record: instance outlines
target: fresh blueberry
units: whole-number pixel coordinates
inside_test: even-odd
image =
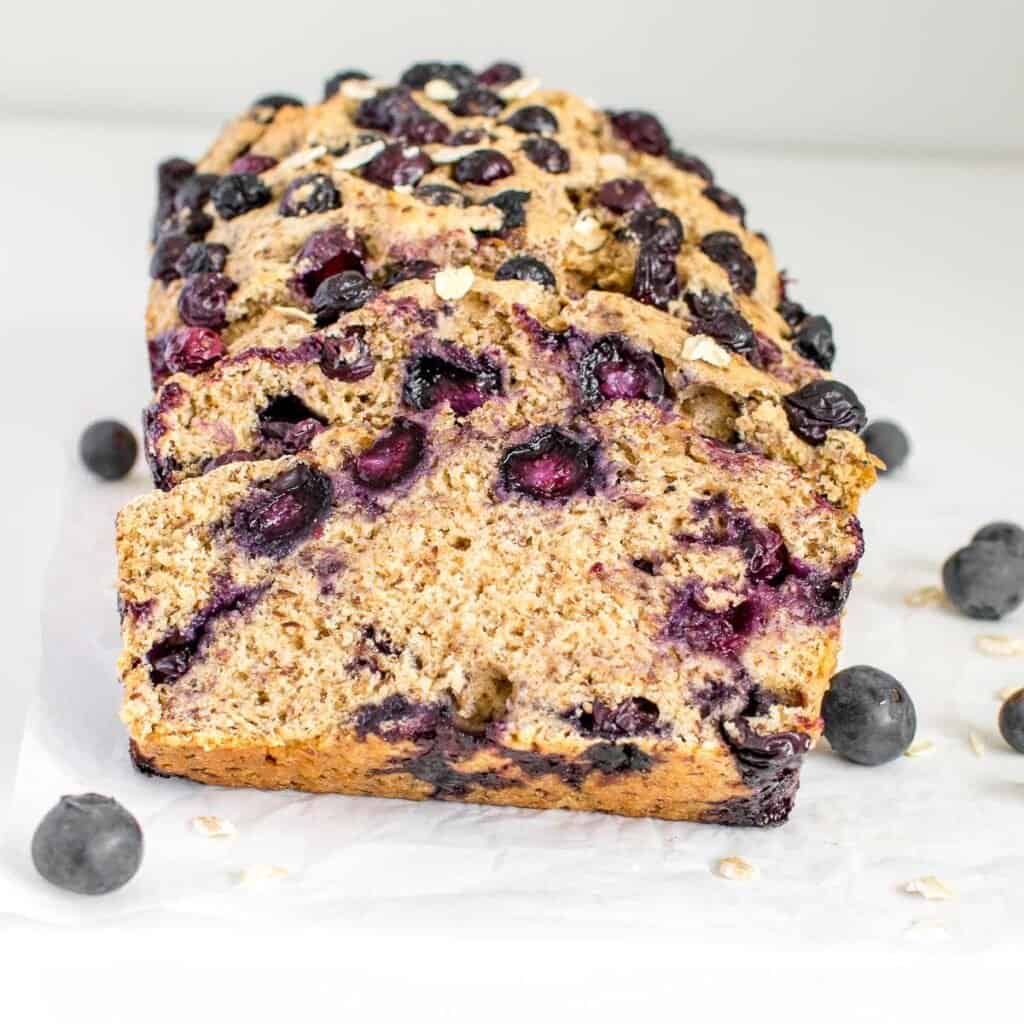
[[[706,163],[694,155],[680,149],[673,149],[669,154],[669,159],[678,169],[698,176],[710,185],[713,181],[714,175]]]
[[[461,184],[469,184],[486,185],[514,173],[513,165],[504,154],[492,149],[479,149],[461,158],[454,164],[453,171],[454,180]]]
[[[92,472],[104,480],[120,480],[129,473],[137,459],[138,447],[134,434],[125,425],[113,420],[101,420],[91,424],[82,434],[79,443],[80,458]]]
[[[291,217],[324,212],[337,208],[342,204],[341,195],[330,177],[324,174],[310,174],[295,179],[287,186],[279,205],[279,211],[282,216]]]
[[[703,190],[703,194],[721,210],[726,213],[737,218],[741,223],[745,225],[745,208],[741,201],[733,194],[715,185],[710,185]]]
[[[183,327],[179,326],[166,334],[161,358],[168,374],[183,372],[193,375],[207,370],[225,355],[225,347],[219,334],[214,330],[203,327]]]
[[[422,459],[426,445],[426,433],[419,424],[399,417],[393,424],[354,460],[353,474],[359,482],[374,490],[381,490],[399,483],[413,471]]]
[[[555,174],[566,173],[570,168],[570,155],[558,142],[551,138],[540,136],[535,136],[527,139],[522,146],[522,150],[530,161],[536,166],[548,173]]]
[[[522,134],[528,134],[549,135],[557,133],[559,129],[559,123],[556,116],[547,108],[539,105],[531,105],[520,108],[512,113],[503,123]]]
[[[325,82],[324,87],[323,97],[325,101],[331,98],[337,94],[341,86],[345,81],[354,80],[368,80],[369,76],[364,72],[357,70],[342,70],[333,75]]]
[[[463,360],[465,366],[439,356],[427,354],[415,357],[408,365],[402,391],[403,401],[412,408],[422,411],[446,402],[457,416],[466,415],[501,391],[501,378],[499,370],[488,357],[484,356],[477,360]]]
[[[218,214],[225,219],[232,219],[256,208],[266,205],[271,199],[271,192],[267,185],[255,174],[231,174],[223,176],[212,189],[211,197]]]
[[[1006,699],[1001,707],[998,719],[999,729],[1006,742],[1017,752],[1024,753],[1024,688],[1016,692]]]
[[[881,459],[885,464],[886,468],[880,471],[883,476],[897,469],[905,462],[910,450],[908,437],[901,427],[891,421],[876,421],[869,424],[862,433],[862,438],[869,452]]]
[[[508,260],[499,267],[495,274],[495,279],[500,281],[513,280],[532,281],[547,289],[553,289],[557,286],[554,274],[546,264],[539,260],[528,256],[515,256]]]
[[[668,209],[651,206],[638,209],[631,216],[629,222],[629,233],[643,246],[655,246],[674,253],[679,251],[684,238],[684,228],[678,217]]]
[[[151,278],[162,282],[166,284],[182,276],[177,268],[178,262],[190,244],[190,239],[184,236],[167,234],[159,238],[154,248],[150,263],[149,272]]]
[[[609,115],[614,134],[621,138],[636,150],[655,156],[666,155],[670,147],[670,141],[660,121],[653,114],[636,110],[629,110]]]
[[[34,865],[41,876],[57,887],[83,895],[101,895],[120,889],[135,876],[141,864],[144,846],[142,831],[137,820],[113,798],[89,793],[75,796],[64,796],[44,817],[34,833],[31,849]]]
[[[361,102],[354,116],[354,121],[359,127],[385,132],[410,144],[438,143],[446,141],[450,133],[448,127],[417,104],[406,88],[386,89]]]
[[[463,193],[451,186],[438,183],[429,183],[419,186],[413,193],[416,198],[432,206],[453,206],[464,208],[469,205],[469,201]]]
[[[477,80],[483,85],[490,87],[506,85],[523,77],[522,67],[514,63],[501,61],[494,63],[477,75]]]
[[[705,291],[699,293],[687,292],[684,298],[690,312],[690,333],[708,335],[733,352],[749,357],[757,348],[754,329],[738,312],[728,296]]]
[[[964,614],[973,619],[997,621],[1024,603],[1024,558],[1013,555],[1007,547],[995,540],[974,541],[951,556],[943,566],[942,577],[945,590],[951,602]]]
[[[226,307],[231,296],[237,288],[236,282],[221,273],[203,273],[194,275],[187,280],[179,296],[178,305],[179,315],[186,324],[219,329],[227,324]]]
[[[184,250],[175,263],[175,269],[181,277],[186,278],[198,273],[217,273],[224,269],[229,250],[225,244],[200,242],[191,242]]]
[[[819,315],[803,317],[795,331],[793,337],[794,347],[799,354],[824,370],[831,370],[836,353],[831,323],[826,317]]]
[[[232,517],[234,539],[245,550],[254,555],[279,558],[289,553],[322,522],[329,512],[333,501],[333,487],[327,475],[301,462],[277,476],[261,481],[254,486],[252,495],[237,508]]]
[[[663,397],[665,390],[664,376],[654,356],[631,346],[625,336],[620,334],[608,334],[597,339],[579,361],[579,389],[586,405],[594,405],[603,400],[628,399],[642,399],[656,401]]]
[[[363,169],[363,176],[368,180],[382,187],[391,189],[401,186],[413,186],[434,167],[433,161],[425,152],[417,147],[408,147],[399,142],[386,147],[371,160]]]
[[[347,270],[364,271],[367,254],[364,243],[340,224],[310,235],[297,256],[299,272],[293,283],[299,292],[307,298],[312,298],[318,288],[326,279]]]
[[[753,260],[744,249],[739,238],[731,232],[717,231],[704,236],[700,244],[701,251],[713,261],[725,270],[733,286],[739,291],[748,294],[752,292],[756,284],[756,266]]]
[[[977,531],[972,539],[973,542],[982,541],[993,542],[1002,545],[1013,557],[1024,558],[1024,528],[1014,523],[1002,521],[998,521],[986,525]]]
[[[318,327],[324,327],[334,323],[342,313],[351,312],[362,307],[376,294],[376,288],[360,271],[348,270],[324,280],[318,287],[312,298],[312,305]]]
[[[278,163],[277,159],[268,155],[262,155],[251,153],[247,153],[235,159],[230,166],[230,173],[238,175],[245,174],[257,175],[274,167]]]
[[[479,86],[471,86],[462,90],[458,94],[449,104],[450,111],[460,117],[480,116],[495,117],[504,109],[505,103],[497,94],[486,88]]]
[[[654,202],[645,185],[637,179],[620,178],[611,180],[602,184],[596,195],[597,202],[613,212],[619,214],[654,207]]]
[[[857,764],[872,766],[889,762],[902,755],[914,739],[917,724],[914,704],[902,684],[889,674],[870,666],[856,666],[841,671],[833,677],[822,704],[826,736],[836,753]]]
[[[530,192],[510,189],[501,192],[482,201],[481,205],[493,205],[502,212],[503,220],[501,228],[497,231],[480,231],[479,234],[485,237],[506,232],[524,226],[526,221],[526,205],[530,198]]]
[[[851,388],[837,381],[829,380],[815,381],[784,397],[783,403],[790,426],[794,433],[810,444],[817,445],[823,443],[830,429],[845,430],[857,433],[866,425],[866,414],[863,406]]]
[[[379,287],[386,290],[408,280],[432,280],[439,268],[436,263],[426,260],[409,260],[396,263],[389,264],[383,268],[378,278]]]
[[[439,79],[447,82],[458,89],[467,88],[475,84],[477,78],[469,68],[462,64],[431,61],[414,64],[403,73],[400,79],[400,84],[410,89],[422,90],[429,81]]]
[[[593,469],[594,453],[592,444],[581,442],[553,425],[539,429],[527,442],[507,449],[499,462],[500,476],[506,489],[538,499],[555,499],[566,498],[589,486]]]
[[[634,279],[631,294],[634,299],[662,310],[666,309],[669,303],[678,298],[680,286],[675,251],[658,245],[643,245],[638,253],[634,270]]]
[[[330,379],[351,383],[366,378],[374,372],[375,362],[366,339],[366,328],[360,325],[352,325],[322,337],[320,365],[321,371]]]

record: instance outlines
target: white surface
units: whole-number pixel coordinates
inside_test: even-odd
[[[380,983],[383,959],[368,963],[369,951],[421,940],[483,982],[499,948],[539,935],[551,942],[576,936],[552,962],[531,944],[537,978],[581,959],[610,982],[688,957],[700,963],[783,957],[814,964],[850,949],[883,953],[887,962],[968,952],[990,962],[1014,955],[1024,939],[1023,759],[1009,752],[995,734],[996,689],[1024,680],[1024,659],[997,661],[973,652],[972,637],[985,628],[936,610],[905,610],[902,593],[933,579],[940,560],[985,519],[1024,516],[1019,418],[1021,165],[766,157],[728,150],[706,152],[724,184],[742,195],[799,281],[795,296],[833,317],[841,352],[837,369],[877,415],[894,415],[907,425],[916,444],[912,464],[867,497],[863,516],[869,546],[847,619],[844,661],[878,663],[904,680],[919,706],[921,736],[938,744],[932,756],[872,770],[853,768],[820,750],[809,757],[794,818],[783,829],[758,832],[575,815],[221,791],[134,776],[128,769],[115,714],[112,510],[145,484],[142,468],[124,485],[96,486],[74,464],[73,447],[82,424],[99,414],[135,419],[146,394],[141,322],[151,165],[167,149],[165,131],[0,121],[4,141],[33,159],[0,166],[8,209],[2,330],[10,388],[0,409],[6,443],[16,428],[41,438],[2,499],[17,529],[4,540],[39,554],[14,565],[26,578],[0,588],[5,642],[33,657],[32,638],[20,628],[35,614],[36,565],[48,561],[43,614],[43,671],[0,863],[0,908],[17,958],[45,949],[92,963],[110,954],[235,963],[272,943],[276,958],[314,963],[335,955]],[[35,878],[26,856],[32,826],[62,791],[81,788],[112,791],[141,817],[149,843],[144,871],[121,895],[94,901],[63,896]],[[276,889],[241,894],[231,873],[256,862],[285,864],[293,874]],[[899,891],[907,879],[936,873],[958,889],[955,902],[932,905]],[[193,835],[187,820],[204,811],[224,814],[241,829],[226,845]],[[725,882],[711,873],[717,857],[740,852],[762,868],[756,884]],[[438,980],[439,954],[401,961],[408,978]],[[329,943],[292,948],[280,938],[298,926],[321,928]],[[37,502],[52,503],[64,488],[57,538]],[[990,753],[978,761],[966,745],[970,727],[985,737]],[[62,922],[72,930],[39,932],[32,922]],[[1000,628],[1024,634],[1020,612]],[[522,981],[508,964],[498,971],[504,983]],[[183,138],[175,149],[194,151],[203,140]],[[93,924],[85,946],[77,924]]]
[[[547,82],[569,86],[610,106],[643,106],[660,112],[682,145],[698,146],[710,141],[927,147],[934,150],[1024,150],[1024,77],[1021,73],[1024,6],[1015,0],[861,0],[854,4],[831,0],[635,0],[629,3],[533,0],[502,4],[494,0],[389,0],[385,3],[306,0],[292,6],[273,0],[226,3],[192,0],[156,5],[126,0],[95,0],[89,3],[20,4],[0,34],[0,110],[134,116],[143,110],[162,120],[222,119],[264,93],[285,91],[318,98],[324,79],[335,70],[353,66],[380,76],[396,75],[416,59],[462,60],[480,68],[495,59],[516,59]]]

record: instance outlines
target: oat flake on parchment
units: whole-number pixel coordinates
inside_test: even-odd
[[[904,888],[907,893],[919,895],[928,900],[946,901],[955,898],[955,892],[947,883],[932,875],[917,878],[908,882]]]
[[[244,869],[241,873],[239,879],[240,884],[244,886],[253,886],[281,880],[287,877],[289,873],[287,869],[281,866],[266,864],[257,864]]]
[[[935,745],[933,741],[924,739],[913,741],[904,753],[905,757],[918,757],[927,755],[933,753],[935,749]]]
[[[999,634],[983,634],[976,637],[975,644],[978,651],[989,656],[1004,657],[1024,656],[1024,641],[1007,635]]]
[[[718,876],[731,880],[750,880],[758,877],[759,871],[753,863],[741,856],[731,856],[719,860],[716,869]]]
[[[194,817],[191,823],[194,831],[207,838],[230,838],[237,835],[237,827],[227,819],[218,816],[204,815]]]
[[[914,608],[931,607],[950,607],[950,603],[942,587],[934,585],[920,587],[907,593],[904,597],[904,605]]]

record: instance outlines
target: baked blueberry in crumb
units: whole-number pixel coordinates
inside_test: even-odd
[[[374,373],[375,361],[366,340],[366,327],[359,325],[352,325],[330,333],[321,335],[320,369],[330,379],[351,383],[364,379]]]
[[[377,282],[380,288],[386,290],[406,281],[413,280],[431,280],[440,268],[436,263],[426,260],[410,260],[388,265],[382,269]]]
[[[729,659],[739,653],[759,624],[761,611],[756,600],[752,598],[722,609],[708,608],[703,585],[697,582],[690,582],[681,587],[670,605],[665,631],[668,638],[685,644],[695,651]]]
[[[581,358],[579,364],[579,389],[585,405],[595,405],[603,400],[628,399],[660,400],[665,395],[665,379],[656,357],[631,345],[626,337],[620,334],[608,334],[597,339]]]
[[[945,563],[942,570],[942,580],[947,595],[955,607],[965,615],[974,619],[993,621],[1001,619],[1024,603],[1024,558],[1013,554],[1005,545],[994,540],[975,540],[951,556]]]
[[[459,90],[475,85],[477,78],[466,65],[459,63],[450,63],[433,61],[415,63],[403,73],[400,79],[400,84],[410,89],[422,90],[429,81],[439,79],[447,82]]]
[[[216,329],[223,328],[227,323],[227,316],[226,312],[228,301],[237,288],[236,283],[228,277],[220,273],[201,273],[190,277],[186,282],[179,296],[178,303],[178,310],[182,320],[188,325]]]
[[[342,201],[341,196],[330,177],[324,174],[308,174],[295,179],[287,187],[278,206],[281,216],[292,217],[324,212],[340,207]]]
[[[261,481],[254,485],[252,494],[235,511],[232,518],[233,535],[240,547],[251,554],[278,559],[289,553],[317,527],[329,513],[333,500],[333,490],[330,479],[323,473],[304,463],[298,464],[274,477]]]
[[[178,262],[190,243],[190,239],[183,235],[164,235],[157,240],[150,262],[149,273],[152,280],[159,280],[165,284],[182,276],[177,268]]]
[[[365,166],[362,172],[365,179],[382,187],[392,189],[402,186],[413,186],[434,167],[433,161],[424,151],[415,146],[406,146],[399,142],[386,147]]]
[[[522,146],[522,150],[530,161],[536,166],[550,174],[559,174],[566,173],[570,168],[570,157],[568,152],[558,143],[554,139],[538,136],[527,139]]]
[[[217,273],[223,270],[227,260],[228,252],[227,246],[219,243],[208,243],[199,241],[190,243],[183,251],[175,263],[175,269],[180,277],[186,278],[199,273]]]
[[[527,256],[517,256],[509,259],[499,267],[495,274],[495,279],[500,281],[507,280],[514,280],[531,281],[546,289],[554,289],[556,285],[555,276],[547,265],[538,259]]]
[[[364,272],[367,253],[363,242],[341,225],[335,225],[310,236],[298,254],[297,261],[299,272],[293,283],[305,298],[312,298],[321,284],[327,279],[348,270]]]
[[[246,174],[257,175],[276,166],[278,162],[276,158],[270,156],[251,153],[246,153],[233,161],[230,167],[230,173],[238,175]]]
[[[338,72],[331,76],[324,84],[323,97],[325,101],[336,95],[344,82],[352,80],[360,80],[365,81],[369,79],[369,75],[363,71],[347,69]]]
[[[537,105],[530,105],[517,109],[503,122],[517,132],[523,134],[529,134],[548,135],[557,133],[559,129],[559,124],[556,116],[547,108]]]
[[[886,475],[902,466],[910,452],[909,438],[900,426],[892,422],[881,420],[871,422],[864,430],[862,438],[869,452],[875,455],[885,463],[885,468],[878,471],[882,475]]]
[[[466,415],[501,391],[501,377],[498,369],[485,354],[478,359],[465,358],[462,365],[437,355],[425,354],[413,358],[408,365],[402,391],[403,401],[412,408],[422,411],[446,402],[457,416]]]
[[[481,205],[492,205],[498,208],[503,216],[503,222],[501,227],[497,232],[486,230],[475,232],[484,237],[502,234],[510,230],[521,227],[526,223],[526,205],[530,198],[530,192],[519,190],[506,190],[482,201]]]
[[[260,432],[270,454],[293,454],[308,448],[313,439],[326,425],[326,420],[314,412],[297,396],[289,394],[275,397],[258,413]]]
[[[469,201],[463,193],[451,186],[439,183],[428,183],[416,188],[413,194],[418,199],[432,206],[453,206],[464,208],[469,205]]]
[[[903,754],[913,741],[916,730],[916,711],[910,696],[900,682],[887,673],[869,666],[854,666],[838,673],[832,679],[822,705],[826,736],[836,753],[857,764],[872,766],[889,762]]]
[[[818,315],[804,317],[793,334],[793,346],[799,354],[824,370],[830,370],[834,362],[836,352],[831,323],[826,317]]]
[[[1001,734],[1009,746],[1019,753],[1024,753],[1024,689],[1020,689],[1005,700],[1001,707],[998,719],[998,723]]]
[[[521,66],[510,62],[500,61],[494,63],[477,75],[477,79],[483,86],[492,87],[506,85],[523,77]]]
[[[419,424],[399,417],[391,426],[354,460],[353,475],[357,481],[374,490],[382,490],[400,482],[410,475],[422,459],[426,445],[426,433]]]
[[[122,479],[130,472],[135,463],[138,453],[138,444],[132,431],[118,421],[112,420],[101,420],[91,424],[82,434],[79,443],[79,453],[83,462],[90,471],[102,479],[110,481]]]
[[[668,136],[659,120],[653,115],[647,112],[636,110],[628,110],[609,115],[614,134],[625,141],[633,148],[653,156],[662,156],[668,152],[670,145]]]
[[[202,327],[179,327],[166,332],[163,341],[162,361],[167,374],[180,373],[196,374],[205,371],[217,363],[224,355],[226,350],[220,335],[211,329]]]
[[[376,294],[376,287],[358,270],[348,270],[325,279],[317,288],[312,299],[312,309],[316,316],[316,327],[324,327],[333,324],[344,313],[351,312],[362,307]]]
[[[613,708],[596,699],[589,708],[579,707],[568,712],[565,717],[584,735],[612,739],[640,735],[656,731],[660,712],[657,704],[644,697],[626,698]]]
[[[713,183],[713,173],[706,163],[694,155],[680,149],[674,149],[669,153],[669,158],[675,167],[688,173],[695,174],[703,179],[709,184]]]
[[[629,219],[629,234],[637,240],[642,246],[655,247],[663,249],[674,254],[680,249],[684,238],[684,228],[678,217],[671,211],[664,208],[642,206]]]
[[[135,876],[141,864],[144,846],[142,830],[137,820],[114,798],[89,793],[62,797],[41,821],[33,836],[31,852],[34,865],[41,876],[55,886],[81,895],[101,895],[120,889]]]
[[[515,169],[506,156],[497,150],[489,149],[479,149],[462,157],[453,166],[453,179],[460,184],[469,184],[486,185],[513,174]]]
[[[385,132],[408,143],[419,145],[446,142],[450,130],[440,121],[418,105],[405,87],[384,90],[361,102],[354,116],[354,121],[359,127]]]
[[[228,174],[221,178],[212,189],[211,197],[218,214],[225,219],[229,220],[269,203],[271,199],[271,192],[267,185],[255,174]]]
[[[300,108],[305,106],[304,101],[289,94],[269,94],[261,97],[254,101],[252,105],[252,109],[266,108],[275,111],[279,110],[285,107],[295,107]]]
[[[590,487],[594,461],[594,444],[575,439],[557,426],[546,426],[537,431],[529,440],[506,450],[499,463],[500,477],[506,490],[538,499],[557,499],[566,498]]]
[[[709,185],[702,193],[721,210],[726,213],[737,218],[744,226],[746,212],[743,204],[735,195],[715,185]]]
[[[700,244],[701,251],[726,272],[732,285],[739,291],[748,294],[752,292],[756,284],[756,267],[753,260],[744,249],[740,240],[735,234],[725,231],[717,231],[704,236]]]
[[[1002,545],[1013,557],[1024,558],[1024,529],[1016,523],[1001,521],[988,524],[977,531],[971,541],[990,541]]]
[[[739,313],[728,296],[705,291],[700,293],[686,292],[684,299],[691,315],[689,329],[691,334],[706,334],[731,351],[749,357],[757,350],[757,341],[753,328]]]
[[[654,202],[645,185],[637,179],[619,178],[603,183],[596,194],[596,201],[613,212],[619,214],[654,207]]]
[[[471,86],[461,90],[449,104],[449,108],[454,115],[462,117],[479,116],[494,117],[500,114],[505,105],[504,101],[495,93],[489,89],[481,86]]]
[[[680,287],[675,251],[658,245],[641,245],[634,268],[634,277],[631,295],[636,300],[662,310],[666,309],[671,302],[678,298]]]
[[[866,414],[863,406],[851,388],[837,381],[831,380],[815,381],[784,397],[783,403],[791,429],[801,438],[813,446],[823,444],[830,429],[845,430],[857,433],[866,425]]]

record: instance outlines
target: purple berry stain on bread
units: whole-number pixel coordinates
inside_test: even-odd
[[[594,469],[595,449],[593,442],[579,440],[555,425],[542,428],[526,441],[507,449],[500,460],[499,468],[502,484],[508,492],[521,494],[538,500],[563,499],[592,488],[592,477]]]

